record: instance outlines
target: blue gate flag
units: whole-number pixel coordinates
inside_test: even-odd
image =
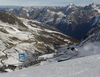
[[[18,57],[19,55],[19,70],[20,68],[20,60],[23,60],[24,58],[26,65],[27,68],[28,66],[26,60],[24,50],[23,53],[17,52],[19,53]]]
[[[19,59],[25,59],[25,54],[23,53],[19,53]]]

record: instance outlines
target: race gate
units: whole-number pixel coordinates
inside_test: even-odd
[[[25,66],[28,67],[26,60],[25,54],[23,50],[22,54],[21,52],[18,52],[19,58],[19,68],[20,70],[21,66]],[[25,65],[23,65],[23,64],[24,64]]]

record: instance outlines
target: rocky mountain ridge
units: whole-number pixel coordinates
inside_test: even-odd
[[[53,26],[58,29],[65,34],[66,34],[77,39],[81,40],[88,31],[95,27],[96,27],[96,25],[92,26],[92,24],[94,20],[95,17],[99,15],[100,15],[100,5],[98,4],[93,4],[95,3],[91,4],[90,4],[84,7],[73,5],[75,4],[71,4],[67,6],[63,7],[36,7],[38,8],[30,7],[25,7],[13,9],[8,8],[6,9],[1,9],[0,11],[6,12],[10,12],[16,15],[28,18],[31,18],[37,20],[37,21],[45,23],[50,25]]]
[[[96,25],[96,27],[91,29],[83,38],[80,42],[79,44],[78,42],[78,45],[82,45],[81,46],[90,42],[94,43],[95,42],[100,42],[100,15],[96,16],[94,20],[96,21],[93,23],[92,22],[92,26]]]

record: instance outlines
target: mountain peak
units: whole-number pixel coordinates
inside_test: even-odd
[[[96,7],[96,4],[94,3],[91,4],[92,7]]]
[[[68,5],[72,6],[75,4],[71,3]]]
[[[68,9],[76,6],[72,3],[68,4],[70,5],[64,6]]]
[[[72,3],[70,3],[67,7],[68,7],[68,9],[77,7]]]

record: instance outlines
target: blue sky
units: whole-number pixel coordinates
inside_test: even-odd
[[[75,4],[76,5],[81,5],[82,6],[90,4],[94,2],[94,3],[98,4],[99,3],[100,5],[100,0],[0,0],[0,5],[8,5],[21,6],[65,6],[71,3]]]

